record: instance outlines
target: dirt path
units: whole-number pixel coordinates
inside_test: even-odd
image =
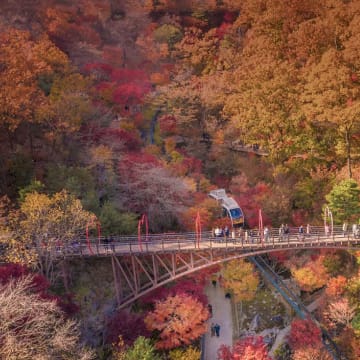
[[[232,333],[233,329],[231,308],[231,304],[230,300],[225,298],[225,294],[223,289],[218,285],[214,287],[210,284],[206,289],[206,293],[213,310],[213,317],[209,319],[208,323],[209,325],[209,330],[205,335],[204,358],[206,360],[217,360],[217,351],[222,344],[232,346]],[[220,326],[220,337],[213,336],[212,338],[210,328],[212,323],[216,324],[217,322]]]

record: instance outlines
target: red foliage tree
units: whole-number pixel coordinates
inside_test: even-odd
[[[316,348],[320,346],[321,340],[321,330],[312,320],[308,319],[295,319],[291,324],[291,328],[288,340],[289,344],[294,350],[306,347],[312,347]]]
[[[96,22],[96,18],[91,19],[80,13],[78,7],[68,7],[58,6],[55,8],[49,7],[46,11],[45,24],[46,22],[47,32],[52,40],[62,49],[67,49],[79,42],[84,42],[98,46],[101,42],[101,38],[97,31],[92,28],[92,24]]]
[[[0,267],[0,283],[4,285],[8,283],[11,279],[19,279],[23,277],[31,274],[31,271],[23,265],[10,263]],[[39,274],[34,274],[33,279],[33,290],[38,293],[43,293],[47,291],[50,285],[46,278]]]
[[[233,355],[230,346],[229,346],[222,344],[218,350],[217,355],[219,360],[231,360],[233,359]]]
[[[83,137],[82,138],[84,141],[91,142],[94,144],[108,144],[111,148],[115,150],[119,150],[136,151],[140,149],[140,145],[141,143],[140,138],[135,131],[129,131],[122,129],[107,128],[103,127],[91,126],[87,126],[82,128]]]
[[[259,210],[262,206],[261,205],[261,200],[269,194],[270,190],[266,184],[260,183],[255,186],[256,187],[249,188],[238,197],[236,199],[241,206],[248,220],[248,225],[251,227],[257,227],[258,225]],[[263,224],[271,224],[270,218],[264,213],[262,213],[263,220]]]
[[[176,119],[174,115],[164,115],[159,118],[159,123],[160,133],[163,135],[171,135],[176,134],[176,129],[177,131],[176,124]]]
[[[119,164],[119,169],[122,175],[128,177],[131,179],[131,175],[133,172],[130,168],[135,164],[136,164],[144,168],[145,169],[150,169],[154,167],[158,167],[160,166],[160,162],[159,161],[155,156],[148,153],[143,152],[139,153],[133,152],[134,153],[129,153],[123,156]]]
[[[263,340],[263,338],[258,336],[252,336],[241,339],[236,342],[231,350],[228,346],[222,345],[218,351],[218,359],[221,360],[269,360],[271,359],[268,353],[267,347]]]
[[[207,298],[204,294],[204,287],[206,283],[210,281],[212,275],[220,270],[220,265],[214,265],[214,266],[204,269],[198,271],[194,273],[187,276],[168,287],[161,287],[144,296],[140,299],[141,303],[149,305],[158,301],[162,301],[169,296],[174,296],[178,294],[182,294],[189,295],[199,300],[202,304],[207,305],[208,301]]]
[[[146,327],[144,323],[144,316],[137,314],[129,313],[126,311],[118,311],[115,315],[108,319],[106,328],[107,332],[106,337],[106,343],[111,345],[112,344],[117,344],[121,334],[123,340],[125,344],[131,346],[136,339],[140,336],[148,337],[150,334]]]
[[[228,32],[231,27],[232,26],[228,23],[224,22],[216,29],[216,35],[219,39],[223,39],[224,37]]]
[[[275,251],[277,252],[273,252],[269,253],[269,257],[272,259],[274,259],[277,263],[284,264],[289,258],[289,254],[285,251]]]
[[[129,113],[131,106],[142,104],[145,95],[151,91],[152,87],[147,73],[141,70],[136,70],[124,68],[116,68],[104,63],[92,63],[85,65],[84,70],[94,75],[99,80],[94,89],[99,93],[100,98],[105,98],[114,104],[122,105],[117,109],[121,114],[125,116]]]
[[[142,297],[141,302],[145,304],[151,304],[157,301],[162,301],[169,296],[174,296],[182,294],[183,295],[189,295],[195,298],[205,305],[208,301],[206,295],[204,295],[203,284],[199,284],[191,280],[183,280],[176,282],[173,286],[169,287],[161,287],[153,291],[149,294]]]

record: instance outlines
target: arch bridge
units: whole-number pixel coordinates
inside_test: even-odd
[[[343,233],[341,229],[334,227],[331,233],[325,232],[323,228],[312,228],[311,234],[298,234],[296,229],[291,229],[290,234],[280,235],[278,229],[272,229],[266,239],[261,233],[246,237],[243,235],[227,237],[214,237],[212,232],[194,233],[176,233],[154,234],[145,236],[141,239],[134,236],[126,236],[116,237],[110,240],[102,237],[81,240],[67,247],[56,249],[58,256],[75,257],[107,257],[111,260],[117,301],[119,308],[126,307],[137,299],[159,287],[187,275],[226,261],[279,251],[286,251],[304,249],[329,249],[360,250],[360,238],[355,234]]]

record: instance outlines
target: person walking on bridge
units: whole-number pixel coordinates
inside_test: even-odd
[[[279,240],[280,242],[283,241],[285,232],[285,229],[284,224],[281,224],[280,228],[279,229]]]
[[[265,242],[269,242],[270,232],[269,233],[269,228],[266,226],[265,225],[264,232],[264,240]]]
[[[290,229],[287,223],[284,228],[285,239],[288,241],[289,241],[290,235]]]
[[[299,231],[299,240],[304,240],[304,229],[302,224],[299,228],[298,233]]]
[[[106,236],[103,241],[105,252],[108,252],[108,248],[109,240],[107,236]]]

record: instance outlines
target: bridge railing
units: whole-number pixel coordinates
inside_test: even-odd
[[[139,239],[136,235],[105,237],[106,236],[88,238],[82,237],[78,239],[70,244],[56,246],[53,250],[56,255],[77,256],[106,255],[114,253],[121,254],[141,253],[170,252],[177,250],[183,251],[196,249],[229,248],[237,247],[246,250],[262,247],[280,248],[288,246],[302,247],[306,244],[315,245],[320,242],[326,242],[326,245],[342,242],[346,242],[355,241],[359,236],[350,232],[343,233],[341,226],[336,226],[326,234],[324,227],[312,227],[310,233],[306,233],[306,228],[304,228],[304,233],[300,233],[298,228],[292,227],[288,234],[279,234],[279,229],[275,228],[270,229],[268,237],[259,233],[258,229],[253,229],[245,234],[245,231],[232,233],[228,236],[216,237],[212,231],[206,231],[199,234],[194,232],[153,234],[144,235]]]

